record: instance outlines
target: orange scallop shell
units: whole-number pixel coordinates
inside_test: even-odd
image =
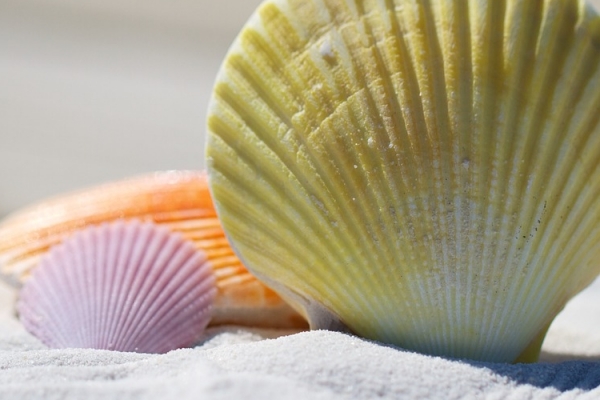
[[[169,171],[155,173],[97,186],[48,200],[17,212],[0,223],[0,275],[14,285],[20,285],[37,265],[41,256],[52,246],[61,242],[72,233],[85,226],[122,219],[135,219],[154,222],[181,234],[205,252],[217,278],[218,291],[211,325],[228,324],[276,328],[307,328],[306,321],[272,290],[263,284],[247,271],[229,245],[216,214],[209,191],[205,173],[196,171]]]

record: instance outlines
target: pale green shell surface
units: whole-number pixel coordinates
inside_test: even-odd
[[[358,335],[431,354],[495,361],[514,361],[533,342],[538,347],[549,323],[569,299],[600,273],[600,21],[584,2],[561,0],[534,1],[274,0],[263,3],[232,46],[218,75],[209,111],[207,152],[210,186],[223,225],[232,244],[248,268],[296,304],[316,328],[339,323]]]

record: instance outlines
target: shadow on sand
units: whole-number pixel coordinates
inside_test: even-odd
[[[518,384],[526,384],[541,388],[554,388],[562,392],[578,389],[585,390],[591,390],[600,387],[600,355],[591,357],[542,352],[539,363],[527,364],[510,364],[477,362],[465,360],[460,361],[473,366],[490,370],[496,374],[506,377]]]

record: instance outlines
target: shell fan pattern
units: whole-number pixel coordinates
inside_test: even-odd
[[[361,336],[429,354],[500,362],[535,361],[547,327],[566,302],[600,273],[600,19],[584,1],[556,0],[537,1],[273,0],[262,4],[234,42],[218,75],[209,111],[209,133],[206,152],[210,187],[222,225],[246,267],[293,303],[314,328],[348,329]]]
[[[121,222],[88,227],[76,233],[45,255],[21,291],[17,306],[20,318],[27,330],[53,349],[74,347],[154,353],[161,353],[193,344],[204,331],[210,319],[210,311],[216,294],[215,277],[202,252],[196,250],[192,243],[163,227],[135,221]]]

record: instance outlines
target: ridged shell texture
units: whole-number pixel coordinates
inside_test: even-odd
[[[67,348],[71,347],[157,353],[191,345],[202,334],[210,319],[210,312],[216,292],[214,275],[206,260],[206,256],[178,234],[152,224],[130,221],[89,227],[79,231],[46,254],[21,291],[17,307],[21,320],[28,331],[52,348]]]
[[[553,0],[540,1],[274,0],[262,4],[233,44],[217,79],[210,108],[207,159],[211,189],[222,224],[246,266],[304,311],[314,327],[326,327],[336,320],[361,336],[432,354],[496,361],[514,361],[521,354],[532,360],[550,323],[569,298],[591,282],[600,271],[600,20],[583,1]]]

